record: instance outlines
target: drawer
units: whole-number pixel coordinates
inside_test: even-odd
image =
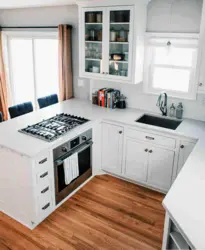
[[[51,197],[50,199],[46,201],[42,204],[39,204],[39,218],[41,221],[45,219],[47,216],[51,214],[52,210],[52,206]]]
[[[38,195],[39,195],[38,198],[38,203],[40,207],[41,208],[45,206],[45,204],[49,203],[49,201],[50,201],[52,197],[51,196],[51,190],[49,186],[47,186],[47,187],[41,190]]]
[[[50,162],[49,153],[45,153],[47,154],[42,154],[36,157],[35,163],[37,170],[37,171],[41,171],[41,169],[46,167],[50,168],[49,167]]]
[[[42,167],[41,171],[37,172],[36,177],[36,183],[39,190],[41,190],[47,186],[51,185],[50,184],[50,180],[51,178],[50,173],[51,175],[50,171],[51,172],[47,166],[43,167]]]
[[[132,129],[127,129],[126,133],[125,133],[127,137],[133,138],[136,139],[143,141],[145,141],[149,143],[157,144],[171,149],[175,149],[176,145],[176,140],[172,138],[167,137],[144,132]]]

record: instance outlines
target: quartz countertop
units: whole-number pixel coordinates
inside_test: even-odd
[[[151,129],[157,132],[158,131],[169,133],[173,135],[180,134],[185,136],[192,137],[198,137],[194,134],[196,127],[200,129],[204,123],[196,121],[188,120],[184,120],[179,127],[175,131],[167,129],[136,123],[136,119],[140,118],[146,111],[128,108],[124,110],[115,109],[115,110],[100,107],[93,105],[88,101],[85,101],[77,99],[72,99],[67,101],[53,105],[43,109],[7,121],[0,124],[0,146],[5,147],[22,154],[31,157],[38,155],[42,151],[54,148],[61,144],[65,141],[70,139],[78,135],[82,131],[89,127],[91,127],[94,122],[99,122],[103,119],[115,122],[119,122],[127,125],[131,125],[137,127],[146,128]],[[73,115],[80,116],[86,118],[91,121],[71,130],[68,134],[52,142],[48,142],[17,132],[21,129],[39,122],[45,119],[51,118],[51,117],[61,113],[65,113]],[[193,131],[191,134],[192,128],[194,127]]]
[[[183,121],[176,130],[172,130],[136,123],[135,120],[141,117],[146,111],[128,108],[124,110],[113,110],[100,107],[93,105],[88,101],[84,101],[77,99],[73,99],[51,106],[5,122],[0,124],[0,146],[4,147],[30,157],[34,157],[43,151],[54,148],[77,135],[89,127],[92,127],[95,122],[99,122],[103,120],[111,121],[133,126],[137,128],[150,129],[159,132],[165,132],[174,136],[184,136],[199,140],[194,149],[164,200],[163,205],[176,222],[193,246],[197,249],[205,249],[205,239],[204,235],[205,229],[205,201],[204,197],[205,183],[205,123],[200,121],[185,119]],[[86,118],[91,121],[72,130],[67,134],[53,142],[49,143],[21,133],[17,131],[29,125],[31,125],[61,113],[66,113]]]

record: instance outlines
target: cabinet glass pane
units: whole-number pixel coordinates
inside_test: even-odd
[[[121,10],[117,11],[110,11],[110,29],[109,50],[109,74],[112,75],[117,75],[123,77],[127,77],[129,68],[128,66],[129,56],[129,44],[130,22],[130,11],[128,10]]]
[[[92,12],[85,12],[85,72],[98,73],[102,73],[102,47],[103,21],[103,12],[101,11],[94,11]]]

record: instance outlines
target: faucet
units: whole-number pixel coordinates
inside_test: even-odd
[[[156,104],[159,108],[162,113],[163,116],[167,116],[167,101],[168,97],[166,93],[164,92],[162,92],[159,96],[157,102],[157,104]]]

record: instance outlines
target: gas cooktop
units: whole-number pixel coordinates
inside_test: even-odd
[[[56,116],[33,125],[27,127],[23,129],[19,130],[19,132],[38,138],[44,140],[48,142],[51,142],[55,140],[64,135],[74,128],[85,123],[89,121],[87,119],[62,113],[57,115]]]

